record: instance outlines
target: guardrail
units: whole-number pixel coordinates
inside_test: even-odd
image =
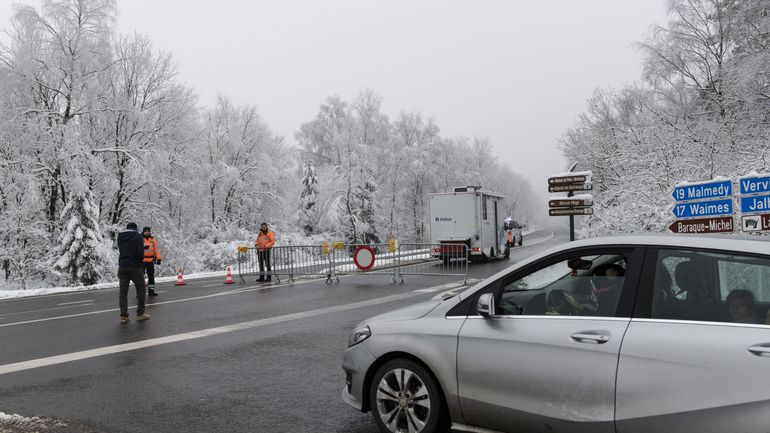
[[[359,244],[329,243],[319,246],[275,246],[264,254],[266,260],[261,271],[259,267],[259,253],[256,248],[243,246],[238,249],[238,271],[241,282],[245,282],[246,276],[257,276],[274,277],[278,283],[283,276],[293,283],[297,276],[326,278],[326,284],[339,283],[340,276],[351,275],[367,275],[388,276],[392,284],[397,282],[404,283],[403,276],[408,275],[445,276],[461,276],[467,280],[468,262],[468,248],[466,244],[443,244],[415,243],[403,244],[395,248],[395,244]]]

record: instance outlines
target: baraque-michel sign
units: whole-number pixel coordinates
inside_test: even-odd
[[[717,233],[734,232],[734,224],[733,219],[730,215],[729,217],[720,217],[714,218],[696,219],[676,221],[669,226],[669,230],[675,233]]]

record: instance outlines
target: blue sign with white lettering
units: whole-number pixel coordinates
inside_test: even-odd
[[[760,213],[770,213],[770,195],[760,195],[754,196],[741,197],[741,212],[745,214]]]
[[[726,215],[733,215],[733,199],[729,199],[715,200],[709,201],[686,203],[674,205],[672,212],[676,218],[683,218],[706,217]]]
[[[766,193],[770,192],[770,175],[758,175],[760,176],[755,176],[743,178],[739,179],[740,188],[740,192],[742,195],[747,194],[753,194]]]
[[[675,187],[671,195],[675,201],[685,201],[700,200],[732,196],[732,180],[720,180],[720,181],[692,184],[686,184]]]

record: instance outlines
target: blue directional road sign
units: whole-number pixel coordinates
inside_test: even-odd
[[[766,193],[770,192],[770,174],[762,175],[747,177],[739,178],[740,190],[741,195]]]
[[[741,212],[745,214],[770,213],[770,195],[758,195],[754,196],[745,196],[740,198],[741,206]]]
[[[728,199],[716,200],[675,204],[672,210],[672,212],[676,218],[685,218],[706,217],[726,215],[733,215],[733,202],[732,197]]]
[[[720,180],[716,181],[681,185],[675,187],[672,193],[674,200],[678,202],[685,201],[702,200],[732,196],[732,180]]]

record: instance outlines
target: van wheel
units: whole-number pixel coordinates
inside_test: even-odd
[[[386,363],[379,368],[372,381],[372,385],[369,391],[370,405],[375,422],[383,433],[400,433],[404,432],[427,433],[434,433],[443,432],[448,426],[448,415],[445,411],[437,384],[425,368],[413,361],[405,359],[396,359]]]

